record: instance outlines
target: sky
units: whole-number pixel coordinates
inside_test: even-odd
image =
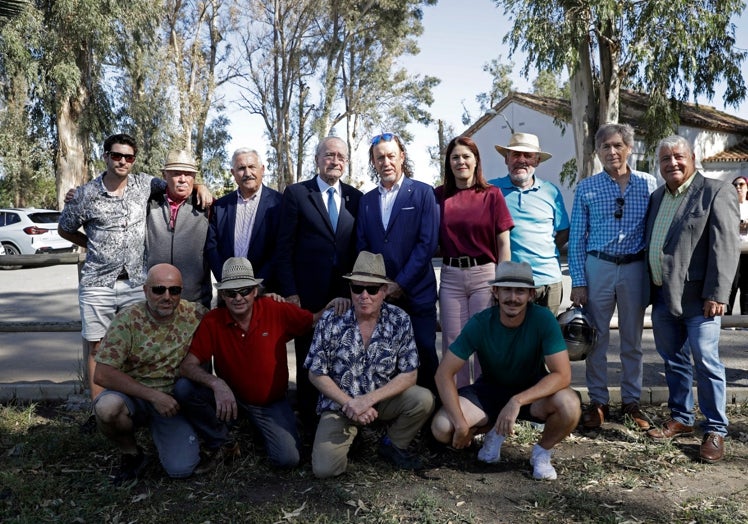
[[[509,48],[501,42],[512,24],[492,0],[439,0],[436,6],[424,7],[424,32],[418,40],[421,52],[415,56],[405,57],[398,62],[412,74],[437,76],[442,81],[433,91],[435,100],[430,109],[435,123],[428,128],[413,123],[408,129],[414,136],[414,140],[406,146],[415,168],[415,178],[431,184],[438,174],[438,168],[430,164],[428,148],[438,143],[436,120],[440,119],[453,126],[457,134],[467,128],[460,122],[465,107],[476,121],[481,115],[475,96],[490,89],[491,77],[482,70],[484,65],[500,55],[503,59],[514,63],[513,83],[516,90],[528,93],[536,74],[531,72],[529,78],[523,78],[520,73],[525,57],[518,54],[509,59]],[[239,111],[228,114],[232,122],[229,131],[232,136],[229,153],[239,147],[252,147],[262,151],[267,151],[267,143],[263,135],[264,126],[260,118]],[[718,88],[715,96],[711,101],[703,100],[698,101],[748,120],[748,100],[744,102],[739,110],[724,107],[721,99],[722,89]],[[748,15],[735,20],[737,45],[748,50]],[[743,63],[743,73],[748,82],[748,63]]]

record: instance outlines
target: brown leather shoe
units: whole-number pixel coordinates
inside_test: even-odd
[[[600,428],[604,421],[609,415],[609,406],[606,404],[602,404],[598,402],[591,402],[582,415],[582,426],[586,429],[595,429]]]
[[[630,417],[639,429],[644,431],[650,429],[650,423],[647,416],[641,411],[638,401],[622,404],[622,414],[624,418]]]
[[[693,433],[693,426],[688,426],[672,419],[668,419],[661,428],[655,428],[648,431],[647,434],[651,439],[668,439],[680,436],[689,435]]]
[[[700,457],[704,462],[713,463],[720,461],[724,455],[724,440],[722,436],[713,432],[709,432],[704,435],[700,449]]]

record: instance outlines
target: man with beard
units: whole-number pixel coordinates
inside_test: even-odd
[[[475,434],[488,431],[478,457],[482,462],[497,463],[500,459],[500,448],[506,438],[511,435],[517,418],[545,423],[540,440],[532,449],[531,461],[534,479],[554,480],[558,476],[550,461],[553,447],[570,434],[580,418],[580,403],[577,394],[570,388],[571,370],[566,344],[556,319],[548,309],[531,303],[536,291],[530,264],[505,261],[497,266],[495,279],[489,283],[498,304],[473,316],[443,358],[436,373],[436,382],[443,406],[433,418],[431,429],[437,441],[459,449],[469,446]],[[456,389],[455,375],[472,353],[477,353],[483,373],[476,383]]]
[[[538,165],[552,156],[540,149],[538,136],[526,133],[514,133],[507,147],[496,145],[496,149],[504,158],[509,172],[508,176],[488,181],[501,189],[514,222],[514,227],[509,234],[512,248],[512,260],[516,262],[527,262],[532,267],[534,280],[536,284],[535,303],[543,305],[556,315],[563,297],[563,286],[559,255],[559,249],[565,245],[569,236],[569,218],[559,189],[551,183],[540,179],[534,174]]]
[[[180,407],[172,394],[179,366],[189,347],[192,336],[206,310],[202,305],[181,299],[182,279],[179,269],[168,264],[160,264],[150,268],[143,288],[146,300],[124,310],[114,318],[96,356],[95,383],[105,390],[94,400],[94,412],[98,426],[103,435],[115,443],[122,453],[121,466],[113,481],[119,483],[137,478],[147,465],[147,459],[141,447],[136,444],[135,431],[140,426],[149,426],[162,465],[170,477],[183,478],[191,475],[199,462],[199,444],[197,436],[189,422],[179,413]]]
[[[248,148],[239,148],[232,154],[231,171],[238,186],[237,190],[217,200],[213,205],[205,248],[205,253],[214,276],[219,282],[222,278],[222,267],[225,261],[232,257],[241,257],[249,259],[258,276],[263,279],[265,288],[270,291],[276,291],[275,273],[272,262],[274,255],[279,217],[281,198],[280,193],[262,184],[265,167],[259,152]]]

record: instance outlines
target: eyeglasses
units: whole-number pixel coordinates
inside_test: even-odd
[[[125,154],[118,152],[110,151],[106,152],[113,161],[117,162],[123,159],[128,163],[132,163],[136,160],[136,155],[132,154]]]
[[[183,288],[180,286],[151,286],[151,292],[156,295],[163,295],[168,289],[169,295],[176,296],[181,295]]]
[[[232,289],[222,290],[223,295],[230,299],[236,298],[237,294],[243,297],[247,297],[249,295],[255,290],[257,286],[250,286],[252,287],[247,287],[236,289]]]
[[[359,295],[366,291],[370,295],[376,295],[380,291],[383,286],[382,284],[368,285],[361,285],[350,283],[350,289],[354,294]]]
[[[621,219],[623,215],[624,198],[620,197],[619,197],[615,199],[616,209],[614,213],[614,217],[617,219]]]
[[[348,157],[345,155],[338,153],[333,152],[329,152],[322,155],[325,160],[333,161],[337,160],[342,162],[344,163],[348,161]]]
[[[383,141],[388,142],[394,139],[395,139],[396,135],[392,133],[382,133],[382,134],[375,136],[371,141],[371,145],[375,146],[376,145]]]

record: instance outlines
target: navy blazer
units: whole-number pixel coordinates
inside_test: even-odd
[[[739,236],[739,213],[736,192],[730,184],[719,180],[705,178],[698,170],[674,217],[665,239],[662,256],[663,283],[662,291],[670,313],[675,316],[693,317],[703,315],[703,306],[705,299],[727,304],[740,253]],[[645,234],[649,246],[655,221],[666,189],[663,184],[650,197]]]
[[[347,184],[340,183],[341,201],[337,229],[333,230],[326,207],[315,175],[313,179],[286,186],[283,196],[276,252],[277,273],[281,294],[285,296],[298,295],[303,308],[313,311],[321,310],[331,299],[339,296],[349,297],[346,282],[341,276],[351,271],[356,252],[355,221],[362,192]]]
[[[282,196],[279,192],[266,186],[263,186],[252,231],[249,249],[246,256],[252,264],[255,277],[266,279],[262,284],[271,291],[276,287],[272,261],[274,257],[281,201]],[[238,198],[238,191],[233,191],[214,202],[211,209],[210,220],[205,246],[205,255],[208,260],[214,277],[220,282],[223,263],[229,258],[234,256],[234,232],[236,220],[236,209]]]
[[[382,254],[385,260],[387,276],[397,282],[402,289],[408,302],[415,305],[433,305],[437,298],[436,281],[432,263],[432,259],[437,249],[440,218],[439,211],[432,186],[403,176],[386,231],[382,224],[379,188],[366,193],[361,199],[357,225],[358,251],[368,251]]]

